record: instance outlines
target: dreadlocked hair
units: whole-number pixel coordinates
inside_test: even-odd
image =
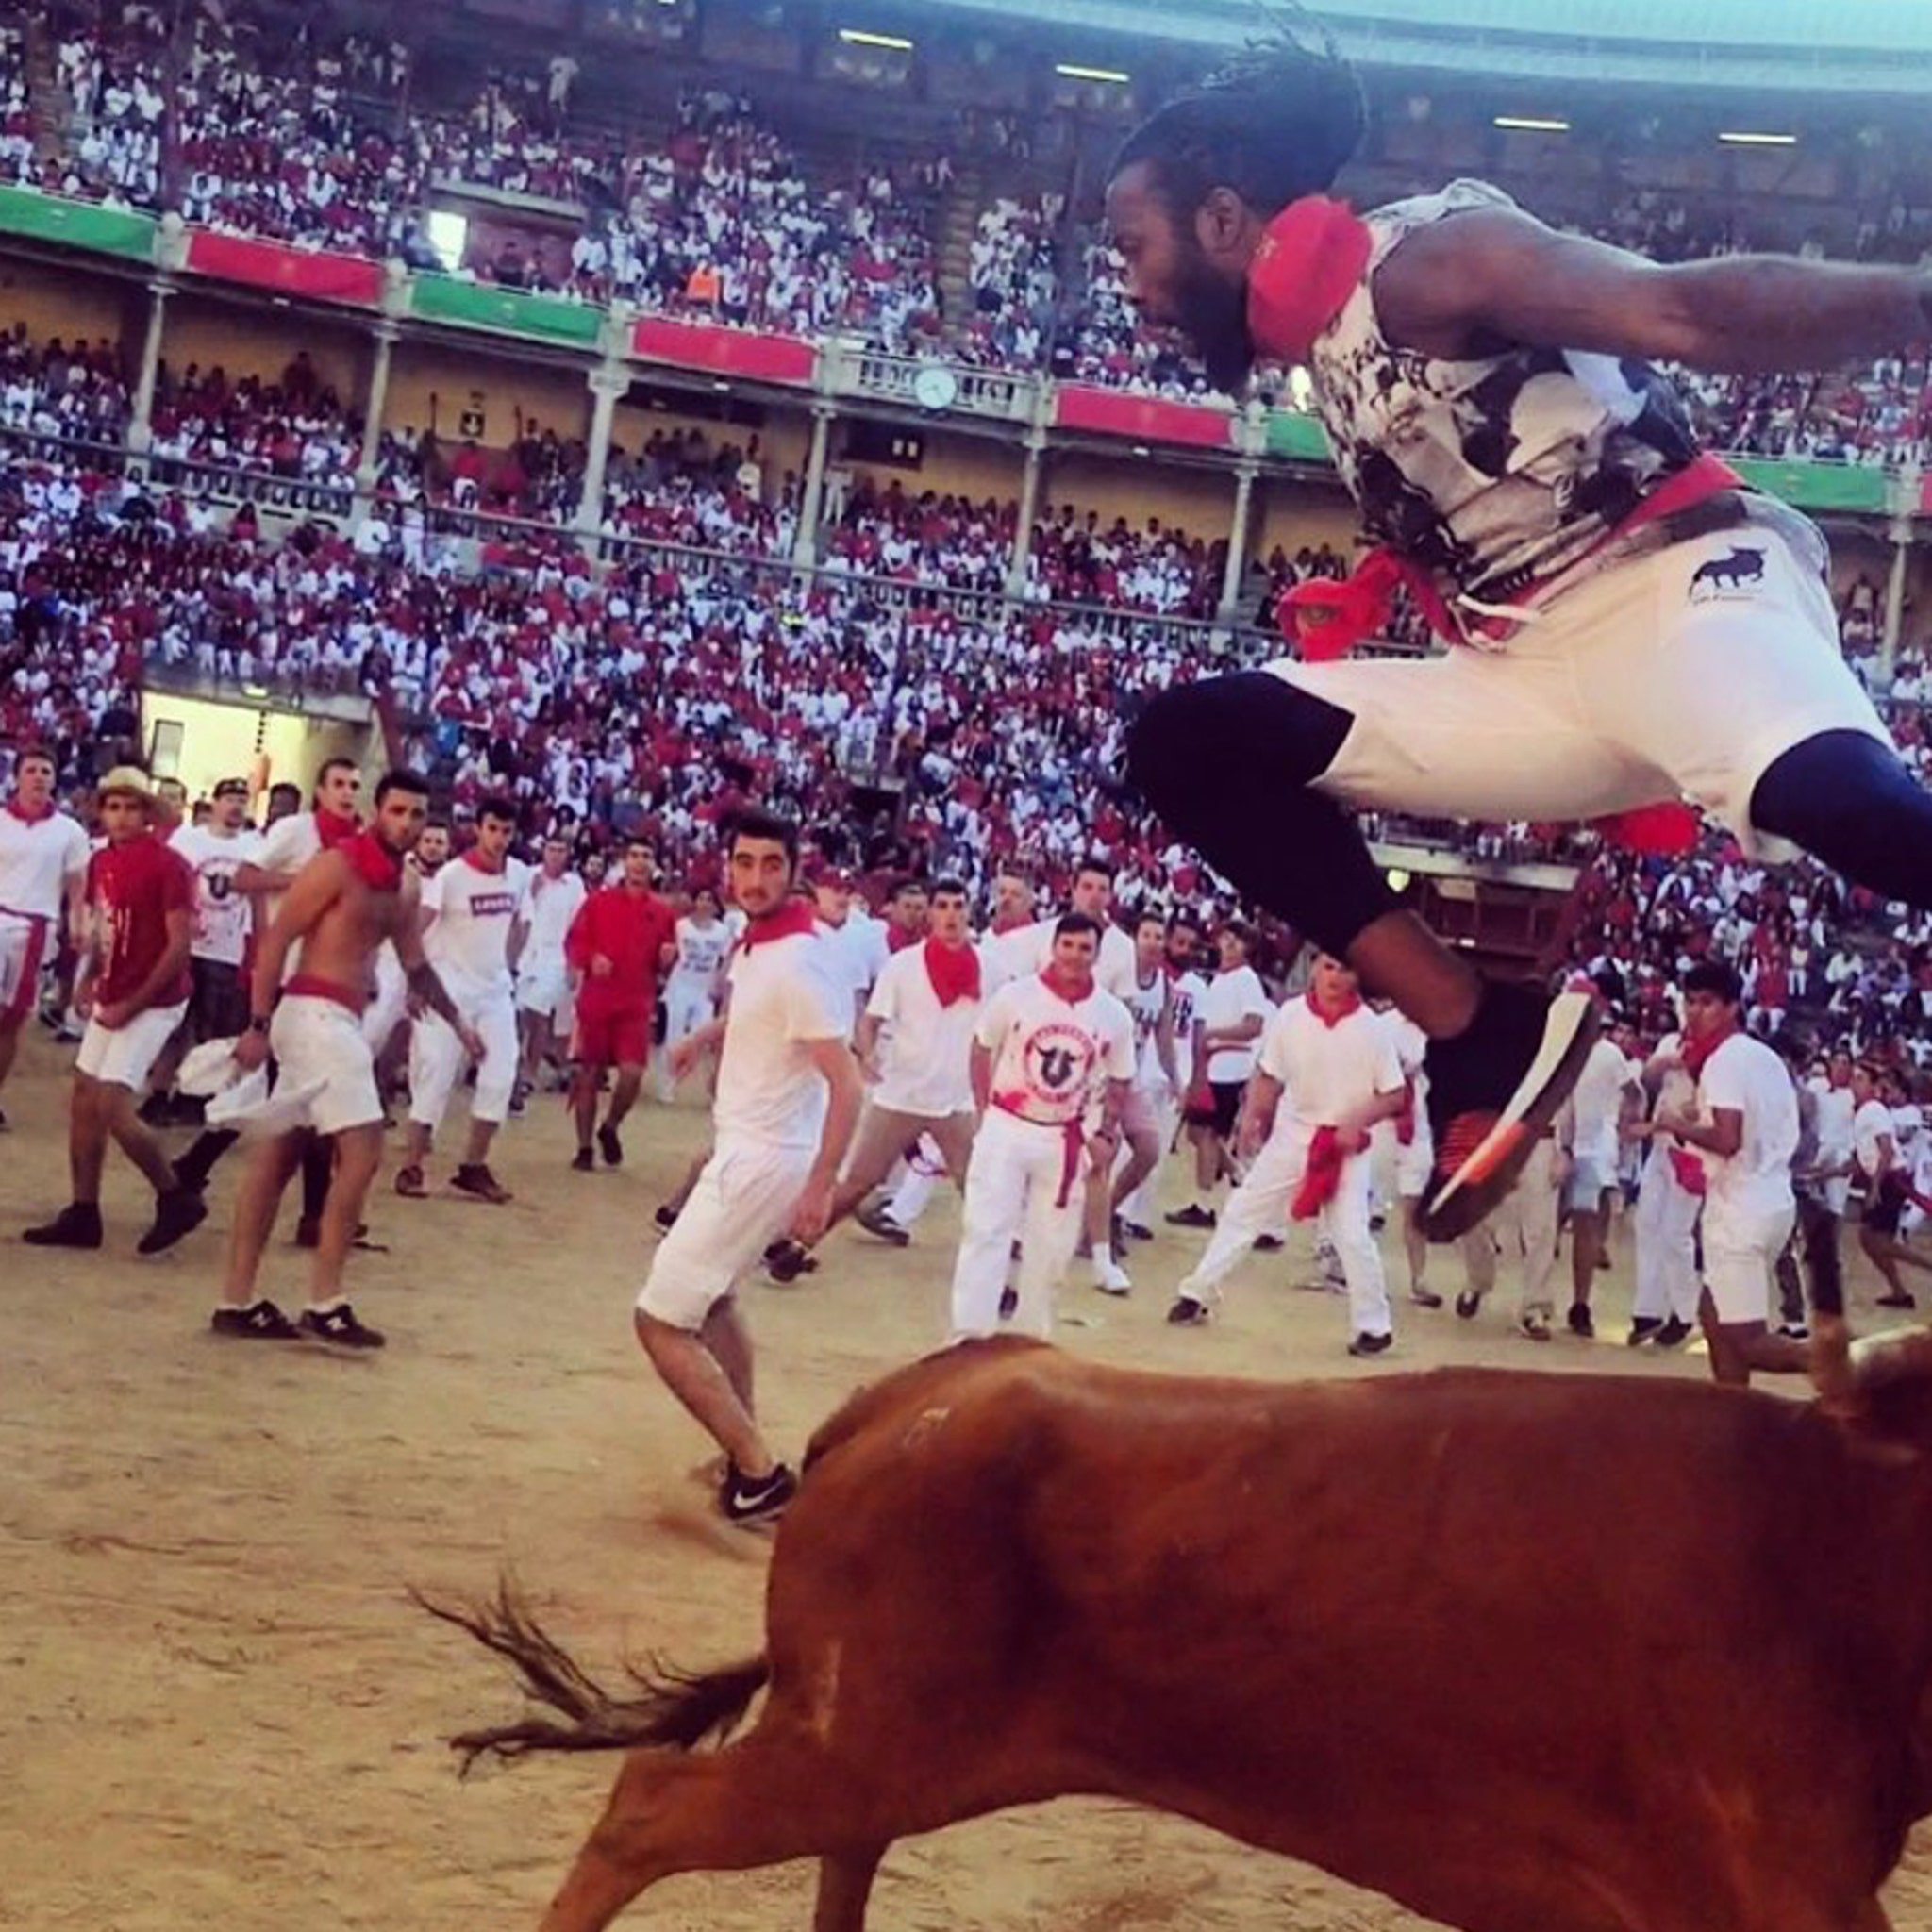
[[[1230,188],[1256,209],[1271,214],[1301,196],[1326,192],[1360,143],[1367,123],[1360,83],[1326,29],[1291,0],[1276,0],[1263,9],[1272,28],[1189,91],[1163,105],[1129,135],[1117,153],[1111,174],[1141,161],[1152,164],[1159,191],[1176,213],[1191,214],[1215,187]]]

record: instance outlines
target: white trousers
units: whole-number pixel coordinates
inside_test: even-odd
[[[1162,1167],[1174,1143],[1181,1114],[1181,1102],[1170,1092],[1155,1105],[1161,1158],[1122,1207],[1123,1219],[1139,1225],[1151,1228],[1156,1224],[1158,1185]]]
[[[922,1135],[911,1156],[901,1164],[896,1187],[885,1211],[896,1225],[909,1232],[924,1213],[947,1174],[942,1153],[929,1136]]]
[[[1703,1199],[1686,1190],[1678,1180],[1663,1147],[1655,1147],[1646,1161],[1639,1187],[1634,1222],[1636,1284],[1633,1311],[1638,1318],[1659,1320],[1670,1317],[1691,1324],[1697,1320],[1700,1289],[1694,1240]]]
[[[1549,1319],[1555,1312],[1550,1285],[1557,1258],[1560,1193],[1557,1181],[1557,1153],[1553,1139],[1539,1141],[1513,1190],[1463,1241],[1463,1253],[1471,1290],[1481,1297],[1495,1288],[1499,1259],[1507,1260],[1520,1280],[1519,1317]]]
[[[1024,1122],[999,1108],[990,1108],[982,1119],[967,1174],[960,1238],[952,1284],[951,1331],[954,1341],[1001,1333],[999,1308],[1013,1243],[1021,1243],[1022,1259],[1016,1285],[1019,1306],[1008,1330],[1045,1339],[1051,1332],[1054,1298],[1077,1244],[1084,1204],[1084,1166],[1061,1203],[1067,1147],[1061,1129]]]
[[[472,1119],[501,1124],[508,1113],[518,1064],[519,1046],[514,996],[507,988],[476,1000],[453,994],[465,1021],[481,1038],[486,1052],[478,1065],[471,1109]],[[455,1088],[469,1060],[453,1028],[436,1013],[426,1010],[413,1023],[409,1046],[410,1120],[433,1129],[441,1124]]]
[[[1220,1213],[1217,1228],[1200,1261],[1178,1288],[1182,1296],[1210,1304],[1220,1283],[1249,1252],[1259,1235],[1282,1233],[1307,1169],[1314,1127],[1286,1116],[1286,1110]],[[1348,1293],[1352,1335],[1382,1335],[1391,1332],[1392,1323],[1381,1257],[1370,1225],[1373,1158],[1366,1151],[1344,1161],[1335,1193],[1320,1212],[1316,1228],[1332,1243],[1339,1256]]]

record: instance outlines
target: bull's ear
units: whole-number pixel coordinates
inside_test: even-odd
[[[1851,1349],[1852,1385],[1857,1410],[1848,1420],[1862,1432],[1890,1442],[1932,1452],[1932,1330],[1915,1326],[1860,1338]]]

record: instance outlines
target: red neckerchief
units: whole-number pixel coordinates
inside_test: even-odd
[[[16,798],[7,802],[5,808],[14,818],[26,824],[41,823],[54,816],[57,808],[53,801],[47,801],[38,808],[27,808]]]
[[[1063,974],[1056,964],[1050,963],[1041,972],[1040,978],[1048,990],[1071,1006],[1078,1004],[1091,996],[1094,990],[1094,980],[1091,974],[1075,977]]]
[[[502,876],[507,871],[507,863],[492,865],[485,860],[477,848],[472,847],[461,855],[461,860],[473,869],[489,876]]]
[[[1305,995],[1308,1009],[1330,1030],[1361,1008],[1363,1004],[1358,991],[1332,1009],[1324,1007],[1318,1002],[1312,983]]]
[[[332,850],[355,838],[359,830],[359,822],[354,814],[343,815],[316,807],[312,814],[323,851]]]
[[[1374,248],[1371,231],[1345,203],[1324,195],[1308,195],[1291,202],[1270,222],[1248,267],[1246,321],[1256,346],[1267,358],[1293,363],[1306,362],[1315,341],[1333,323],[1360,282]]]
[[[889,954],[895,954],[922,941],[924,935],[894,925],[888,925]]]
[[[359,878],[376,891],[392,892],[399,890],[403,879],[404,862],[402,856],[393,852],[371,831],[362,831],[350,838],[338,841],[332,848],[341,852]]]
[[[747,954],[757,946],[797,935],[813,933],[818,923],[814,908],[799,900],[788,900],[778,910],[751,922],[738,941],[738,948]]]
[[[924,945],[924,962],[931,988],[943,1009],[963,997],[977,1001],[981,993],[980,965],[977,954],[971,944],[947,945],[936,938],[928,938]]]
[[[1733,1022],[1717,1032],[1702,1040],[1694,1040],[1687,1034],[1682,1037],[1680,1054],[1685,1068],[1694,1081],[1700,1077],[1702,1070],[1718,1049],[1742,1030]]]

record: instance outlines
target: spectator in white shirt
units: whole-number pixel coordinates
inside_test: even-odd
[[[1216,935],[1221,968],[1206,989],[1193,1016],[1193,1047],[1191,1057],[1194,1084],[1185,1113],[1196,1157],[1196,1200],[1165,1217],[1172,1225],[1212,1229],[1217,1223],[1211,1201],[1222,1177],[1234,1172],[1230,1149],[1245,1087],[1254,1071],[1263,1028],[1274,1008],[1249,958],[1253,938],[1246,927],[1230,922]]]

